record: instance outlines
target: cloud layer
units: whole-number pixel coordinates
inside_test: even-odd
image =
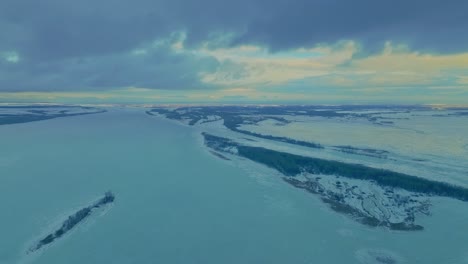
[[[257,93],[277,93],[287,98],[295,94],[317,95],[334,93],[338,96],[354,91],[376,91],[384,89],[383,93],[394,92],[400,95],[446,89],[448,97],[467,93],[468,61],[468,15],[468,2],[463,0],[444,2],[432,0],[425,1],[319,0],[255,0],[221,1],[210,0],[190,1],[175,0],[97,1],[46,0],[38,2],[5,0],[0,2],[0,92],[101,92],[132,87],[165,91],[186,91],[194,94],[213,91],[240,99],[237,95],[228,94],[235,89],[248,89]]]

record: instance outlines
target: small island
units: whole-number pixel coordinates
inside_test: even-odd
[[[91,205],[81,209],[72,215],[67,218],[57,230],[51,233],[42,239],[34,246],[29,249],[29,252],[33,252],[38,250],[47,245],[50,244],[64,235],[74,228],[74,227],[87,218],[92,215],[93,211],[106,205],[113,203],[115,199],[115,195],[110,191],[105,193],[104,197],[103,197]]]

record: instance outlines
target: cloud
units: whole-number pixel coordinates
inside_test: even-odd
[[[269,54],[265,47],[255,46],[242,46],[229,48],[209,49],[202,48],[193,52],[216,58],[219,63],[215,71],[202,73],[202,81],[216,86],[231,87],[238,86],[261,87],[277,87],[282,86],[284,92],[290,92],[299,86],[304,91],[314,92],[319,87],[341,88],[354,87],[412,87],[459,85],[459,89],[466,89],[465,80],[468,75],[468,53],[450,54],[437,54],[423,53],[410,50],[408,46],[400,44],[385,43],[380,52],[364,57],[355,56],[363,48],[353,41],[346,41],[331,45],[320,45],[310,48],[302,48]]]
[[[433,0],[422,1],[324,0],[246,0],[230,1],[208,0],[192,1],[172,0],[98,1],[44,0],[39,2],[29,1],[3,0],[0,5],[0,91],[19,91],[59,93],[64,92],[102,93],[122,91],[130,87],[171,91],[180,98],[206,98],[209,93],[215,98],[247,96],[254,98],[297,98],[322,95],[346,96],[352,91],[385,91],[403,96],[400,88],[409,93],[436,87],[456,87],[450,90],[466,91],[468,36],[465,31],[468,26],[468,1],[460,0],[445,2]],[[228,89],[243,87],[250,91],[247,95],[233,94]],[[126,98],[132,93],[142,93],[134,90],[126,92]],[[158,96],[147,93],[148,98]]]
[[[217,59],[219,62],[219,66],[216,71],[210,72],[202,75],[202,81],[213,84],[223,86],[258,86],[286,84],[290,81],[298,80],[313,77],[326,75],[336,67],[350,60],[358,48],[354,42],[351,41],[338,44],[334,47],[324,46],[320,45],[316,47],[307,49],[304,48],[271,54],[265,47],[251,46],[242,46],[230,48],[212,49],[202,49],[198,52]]]
[[[4,60],[4,62],[11,63],[18,63],[20,60],[19,54],[14,51],[9,51],[11,52],[6,52],[0,53],[0,58]]]
[[[61,91],[92,90],[105,90],[122,87],[142,87],[162,89],[194,89],[207,88],[207,85],[199,81],[199,72],[207,71],[216,66],[217,62],[209,57],[202,57],[189,54],[181,54],[173,50],[173,45],[180,45],[171,36],[145,45],[141,45],[125,52],[112,54],[104,54],[97,56],[85,56],[48,60],[19,60],[20,55],[13,53],[2,56],[7,63],[0,63],[0,82],[2,91]]]
[[[468,45],[468,37],[465,31],[468,24],[468,17],[464,14],[468,7],[468,2],[463,0],[444,2],[433,0],[407,2],[403,0],[387,1],[359,0],[352,1],[344,0],[312,0],[246,0],[230,1],[206,0],[194,1],[172,0],[98,1],[44,0],[40,2],[5,0],[0,3],[0,27],[2,38],[0,49],[17,49],[28,58],[42,60],[60,59],[65,57],[88,56],[125,52],[130,49],[177,31],[187,31],[187,45],[197,45],[220,35],[231,36],[217,45],[248,44],[260,44],[275,50],[281,50],[306,46],[313,46],[319,43],[333,43],[345,39],[352,39],[378,49],[386,40],[408,43],[414,49],[427,49],[443,52],[464,51]]]

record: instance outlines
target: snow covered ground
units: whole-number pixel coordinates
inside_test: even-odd
[[[169,109],[174,115],[153,112],[153,115],[166,116],[188,126],[192,125],[199,132],[230,139],[240,145],[258,147],[309,157],[364,165],[369,167],[384,169],[468,188],[468,115],[466,110],[435,110],[427,107],[404,109],[399,107],[387,109],[364,108],[347,110],[324,107],[320,109],[291,110],[287,107],[264,111],[259,107],[232,109],[216,108],[197,108]],[[333,209],[352,216],[357,220],[373,226],[401,227],[418,229],[417,218],[421,215],[430,215],[431,197],[423,194],[381,186],[371,181],[345,178],[338,175],[318,175],[304,173],[291,179],[286,177],[285,181],[296,187],[306,190],[318,196]],[[236,156],[236,148],[218,150],[218,156],[239,164],[250,162]],[[322,148],[308,147],[300,142],[308,142],[320,144]],[[232,125],[233,115],[237,123]],[[250,166],[250,171],[256,171]]]

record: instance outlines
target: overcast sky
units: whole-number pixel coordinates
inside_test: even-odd
[[[312,102],[446,103],[451,104],[468,103],[468,1],[402,0],[387,1],[371,0],[201,0],[195,1],[183,0],[82,0],[78,1],[58,0],[24,1],[12,0],[0,0],[0,101],[104,102]]]

